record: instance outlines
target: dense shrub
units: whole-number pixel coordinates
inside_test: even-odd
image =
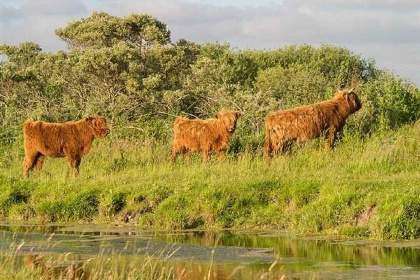
[[[420,90],[413,84],[377,68],[372,60],[363,58],[342,47],[327,45],[316,47],[308,45],[292,46],[271,50],[235,50],[226,45],[216,43],[199,45],[183,39],[171,44],[170,33],[165,24],[148,15],[132,15],[121,18],[102,13],[93,13],[90,17],[75,21],[56,31],[57,35],[68,44],[70,50],[51,53],[43,52],[37,43],[28,42],[15,46],[0,45],[0,51],[7,59],[0,63],[0,143],[12,143],[21,133],[21,123],[27,118],[55,121],[65,121],[95,114],[104,114],[111,124],[114,136],[167,141],[171,136],[171,128],[174,116],[211,117],[220,109],[240,109],[244,112],[233,147],[230,151],[236,153],[245,149],[256,150],[262,142],[264,116],[271,110],[287,108],[320,101],[330,97],[337,88],[356,87],[363,104],[363,109],[350,119],[347,131],[361,135],[383,129],[391,129],[418,119],[420,110]]]

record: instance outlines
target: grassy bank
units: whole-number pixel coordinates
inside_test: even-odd
[[[420,237],[420,124],[406,126],[398,130],[375,134],[371,138],[362,139],[347,135],[334,151],[324,151],[317,140],[295,150],[293,156],[277,157],[269,167],[265,164],[261,155],[248,152],[230,155],[224,163],[212,162],[203,167],[199,158],[194,158],[190,164],[184,164],[181,160],[174,165],[168,162],[170,146],[157,143],[138,143],[109,138],[96,141],[89,155],[83,158],[80,178],[72,179],[66,160],[46,160],[42,176],[33,174],[28,181],[23,180],[21,163],[23,156],[22,146],[17,144],[2,148],[0,163],[0,218],[7,221],[50,222],[66,222],[73,221],[103,223],[134,223],[141,227],[165,229],[209,228],[272,228],[307,234],[336,234],[351,237],[366,237],[378,239],[411,239]]]

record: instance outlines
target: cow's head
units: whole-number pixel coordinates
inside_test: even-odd
[[[353,88],[349,90],[339,91],[334,94],[334,98],[337,99],[343,99],[349,108],[351,113],[355,113],[356,112],[362,108],[362,105],[358,97],[354,91],[353,92],[354,89]]]
[[[103,137],[107,136],[110,132],[110,130],[107,125],[106,120],[104,117],[100,116],[95,116],[93,117],[89,117],[85,119],[88,124],[92,129],[93,133],[95,137]]]
[[[236,125],[238,118],[243,114],[239,111],[223,111],[219,113],[215,115],[215,117],[223,122],[227,129],[229,133],[233,134],[236,128]]]

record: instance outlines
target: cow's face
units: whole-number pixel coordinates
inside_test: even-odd
[[[334,99],[344,99],[347,105],[348,105],[351,112],[354,113],[361,109],[362,107],[362,105],[358,97],[355,92],[354,93],[352,88],[351,90],[345,91],[340,91],[335,93],[334,95]]]
[[[347,92],[347,93],[345,96],[346,99],[352,112],[356,112],[362,108],[362,105],[358,97],[355,92],[349,91],[351,92]]]
[[[239,111],[222,111],[216,115],[216,118],[222,120],[226,127],[229,133],[234,133],[234,132],[236,128],[236,125],[238,118],[243,114]]]
[[[94,117],[90,117],[86,118],[86,120],[91,127],[92,127],[93,131],[95,137],[103,137],[107,136],[110,132],[110,130],[107,125],[106,120],[104,117],[100,116],[96,116]]]

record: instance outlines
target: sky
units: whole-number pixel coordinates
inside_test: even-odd
[[[310,44],[316,46],[324,43],[343,46],[366,58],[375,59],[377,66],[391,71],[399,76],[411,80],[420,86],[420,0],[244,0],[181,0],[173,1],[151,0],[0,0],[0,44],[16,44],[29,41],[37,42],[45,51],[55,51],[61,49],[66,49],[66,45],[54,34],[54,29],[65,26],[67,22],[89,16],[92,11],[102,11],[119,16],[135,13],[148,13],[168,25],[174,43],[181,38],[200,43],[211,42],[229,43],[232,47],[240,49],[271,49],[293,44]]]

